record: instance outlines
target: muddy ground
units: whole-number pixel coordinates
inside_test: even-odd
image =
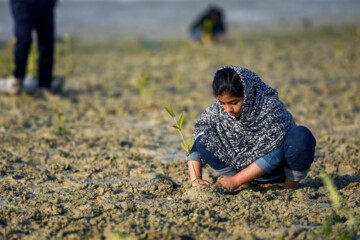
[[[328,172],[338,188],[343,206],[358,217],[360,209],[360,34],[354,28],[333,30],[311,31],[289,35],[246,36],[229,39],[229,44],[194,48],[184,41],[144,42],[126,42],[115,39],[102,42],[72,41],[71,54],[56,59],[56,74],[66,76],[67,80],[63,94],[39,98],[23,94],[19,96],[0,95],[0,239],[310,239],[332,212],[330,200],[319,175],[322,168]],[[210,88],[214,72],[220,67],[229,64],[242,66],[253,70],[268,84],[278,89],[280,97],[296,119],[297,124],[309,126],[317,139],[316,158],[307,177],[296,191],[285,191],[280,184],[258,185],[235,194],[218,192],[214,186],[191,188],[179,135],[171,126],[173,122],[163,107],[172,107],[178,115],[185,110],[184,136],[190,138],[193,125],[203,110],[214,101]],[[204,176],[214,184],[219,176],[207,167]],[[344,229],[350,225],[345,216],[333,226]],[[355,231],[358,237],[360,232],[356,224]],[[66,129],[62,134],[61,122]]]

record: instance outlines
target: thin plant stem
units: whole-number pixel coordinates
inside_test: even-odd
[[[193,136],[192,136],[188,145],[185,140],[185,139],[181,130],[182,129],[182,125],[184,118],[185,113],[183,111],[178,122],[176,119],[176,116],[172,108],[168,109],[170,108],[165,107],[166,110],[172,118],[174,120],[175,124],[173,127],[178,130],[182,140],[181,145],[188,155],[195,175],[196,181],[197,179],[198,184],[200,184],[194,164],[190,154],[190,152],[193,140]]]
[[[199,184],[199,181],[196,170],[195,171],[195,167],[191,157],[190,150],[191,149],[186,148],[186,151],[188,155],[193,168],[196,179],[198,182]],[[178,131],[182,139],[183,144],[186,146],[186,142],[184,137],[180,129],[178,129]],[[177,122],[175,118],[172,119],[175,121],[176,125],[177,123]]]

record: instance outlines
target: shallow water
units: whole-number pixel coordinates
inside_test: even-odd
[[[317,27],[340,26],[360,23],[360,2],[356,0],[335,0],[317,1],[309,0],[287,1],[277,0],[267,1],[255,0],[249,1],[225,0],[220,3],[209,0],[190,1],[186,0],[139,0],[135,1],[121,0],[100,1],[84,0],[60,0],[56,10],[57,18],[57,33],[60,37],[66,34],[92,40],[96,39],[100,40],[115,37],[123,39],[148,39],[152,40],[165,39],[182,39],[187,38],[188,25],[209,5],[214,3],[224,8],[225,18],[229,25],[229,34],[246,34],[254,32],[288,31],[301,30],[304,26],[311,27]],[[12,35],[13,25],[7,0],[0,0],[0,41],[7,41]]]

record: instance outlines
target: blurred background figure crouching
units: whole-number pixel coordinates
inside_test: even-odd
[[[224,42],[226,35],[226,28],[224,20],[224,16],[223,12],[221,8],[217,6],[210,6],[190,25],[190,37],[193,43],[196,44],[200,43],[203,44],[211,44],[214,42]]]

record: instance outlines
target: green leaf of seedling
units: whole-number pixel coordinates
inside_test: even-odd
[[[165,110],[170,114],[168,115],[172,116],[171,110],[167,107],[165,107]]]
[[[172,127],[176,129],[179,129],[178,126],[174,125]]]
[[[194,138],[192,135],[190,141],[188,145],[188,149],[190,152],[191,148]]]
[[[180,131],[183,123],[184,117],[184,112],[182,112],[181,116],[178,123],[179,129]]]
[[[324,171],[323,170],[320,174],[320,175],[329,194],[330,199],[332,204],[332,207],[337,211],[341,209],[341,203],[340,196],[338,193],[337,189],[330,176]]]
[[[173,113],[172,106],[170,110],[168,107],[165,107],[165,109],[169,114],[170,116],[174,118],[175,116],[174,111]]]

